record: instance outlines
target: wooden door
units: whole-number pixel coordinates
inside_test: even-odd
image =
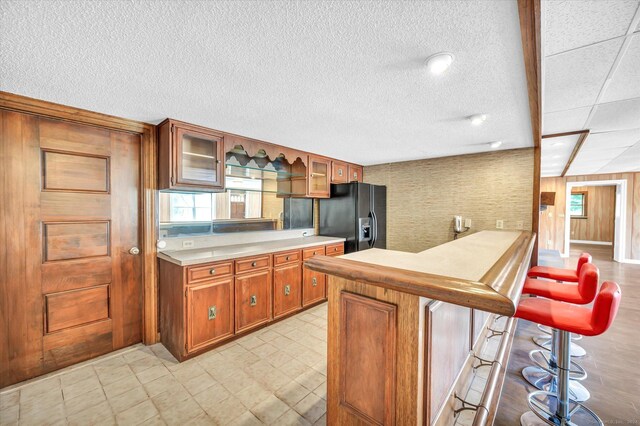
[[[295,263],[288,265],[279,267],[274,269],[273,302],[273,317],[277,318],[300,309],[302,305],[302,291],[301,263]]]
[[[235,328],[236,332],[245,331],[256,327],[269,321],[271,317],[271,269],[265,269],[265,270],[237,275],[235,281]]]
[[[326,275],[322,273],[306,268],[303,268],[303,306],[307,306],[315,302],[322,300],[326,298]]]
[[[193,352],[232,335],[234,331],[233,301],[234,296],[233,287],[233,277],[228,277],[215,280],[207,283],[189,286],[187,292],[187,353]]]
[[[142,320],[141,256],[129,253],[130,248],[139,247],[139,171],[140,137],[132,134],[47,119],[20,113],[1,111],[0,165],[2,224],[0,232],[0,272],[3,284],[0,290],[0,346],[8,349],[0,353],[1,386],[42,374],[140,341]]]
[[[348,182],[348,167],[346,163],[335,161],[331,161],[331,183],[339,184]]]
[[[363,182],[363,167],[358,165],[350,164],[348,167],[348,182]]]
[[[310,155],[308,160],[307,179],[307,187],[308,185],[307,195],[316,198],[330,198],[331,161],[323,158],[312,156]]]

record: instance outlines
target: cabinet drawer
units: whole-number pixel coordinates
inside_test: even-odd
[[[303,275],[303,299],[302,304],[305,306],[324,299],[326,298],[326,275],[322,273],[306,268],[304,268]]]
[[[208,264],[188,267],[187,272],[187,280],[188,284],[196,283],[206,281],[212,278],[217,278],[231,275],[233,272],[232,262],[230,260],[229,262]]]
[[[302,295],[302,285],[301,266],[299,262],[295,264],[288,265],[277,268],[274,268],[273,274],[274,278],[273,289],[273,317],[277,318],[300,309],[302,305],[301,299]]]
[[[262,269],[270,267],[271,263],[269,254],[265,256],[259,256],[247,258],[236,260],[236,264],[235,269],[236,274],[250,271]]]
[[[233,277],[219,279],[205,284],[191,285],[187,291],[186,309],[187,319],[187,352],[189,353],[205,347],[233,335],[234,331],[233,299],[234,300]]]
[[[235,284],[235,327],[236,333],[254,328],[269,321],[271,318],[272,307],[271,300],[271,292],[272,274],[270,270],[264,270],[253,273],[247,273],[236,277]]]
[[[326,255],[331,256],[336,256],[344,254],[344,243],[340,243],[336,244],[328,245],[326,247]]]
[[[305,260],[314,256],[319,255],[324,255],[325,253],[325,246],[319,246],[315,247],[309,248],[303,250],[303,259]]]
[[[284,252],[274,254],[274,266],[276,266],[300,261],[300,250]]]

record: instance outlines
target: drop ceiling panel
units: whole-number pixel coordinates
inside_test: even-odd
[[[571,155],[580,135],[571,135],[567,136],[550,138],[543,138],[541,145],[541,176],[543,177],[560,176]]]
[[[640,97],[640,34],[636,34],[632,36],[629,46],[621,60],[602,98],[602,102],[607,102],[632,98]]]
[[[610,70],[613,62],[622,44],[622,39],[616,39],[545,58],[545,80],[543,102],[544,113],[547,113],[592,105],[596,100],[599,93]]]
[[[638,5],[638,0],[626,0],[622,1],[545,1],[545,26],[544,24],[545,38],[545,55],[550,55],[616,37],[624,35],[628,29]]]
[[[107,1],[73,2],[57,0],[44,2],[2,1],[0,17],[0,87],[6,91],[109,114],[155,123],[168,117],[367,165],[421,158],[489,151],[489,141],[503,140],[502,149],[533,147],[517,1],[376,2],[278,1],[245,2],[235,1]],[[456,58],[449,70],[438,78],[425,71],[425,57],[441,51],[452,51]],[[466,117],[477,112],[489,115],[485,125],[472,127]]]
[[[615,158],[610,162],[597,171],[599,173],[616,173],[623,172],[640,171],[640,141],[633,146],[634,147],[629,148],[622,154]]]
[[[592,119],[589,128],[594,132],[633,129],[640,128],[640,98],[632,99],[602,104],[597,105]]]
[[[618,148],[627,148],[633,146],[636,142],[640,141],[640,129],[632,129],[632,130],[608,132],[604,133],[591,133],[587,138],[582,146],[581,151],[598,150],[606,150]]]
[[[583,129],[592,107],[587,107],[555,112],[544,114],[543,123],[543,135],[555,134]]]

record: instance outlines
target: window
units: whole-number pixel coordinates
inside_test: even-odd
[[[587,192],[572,192],[570,198],[570,216],[577,218],[586,218],[587,214]]]

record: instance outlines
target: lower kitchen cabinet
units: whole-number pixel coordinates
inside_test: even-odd
[[[273,275],[274,279],[273,288],[273,317],[277,318],[298,310],[302,307],[302,283],[301,264],[299,262],[274,268]]]
[[[322,273],[305,268],[304,267],[303,276],[303,299],[302,303],[304,307],[326,298],[326,275]]]
[[[186,294],[187,314],[187,352],[190,353],[233,335],[234,331],[234,317],[233,313],[234,297],[234,282],[233,277],[229,277],[202,284],[188,286]]]
[[[252,273],[247,273],[235,276],[235,329],[236,333],[257,327],[267,322],[271,319],[271,294],[272,272],[270,268]]]

